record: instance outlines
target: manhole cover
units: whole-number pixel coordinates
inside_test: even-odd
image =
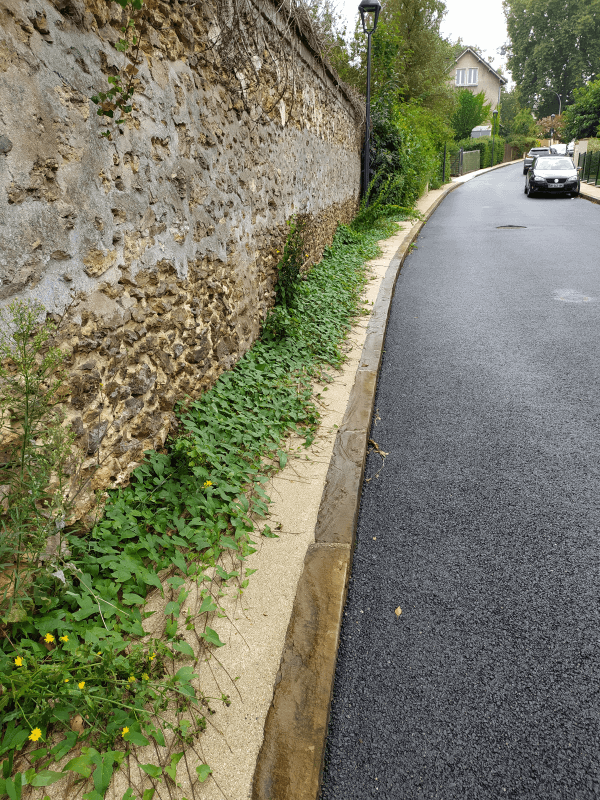
[[[528,226],[514,225],[504,225],[500,226],[497,226],[497,229],[524,229]]]

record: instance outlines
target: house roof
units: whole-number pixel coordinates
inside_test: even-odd
[[[468,52],[472,53],[485,67],[497,77],[502,85],[506,84],[508,82],[507,79],[494,70],[492,66],[486,61],[481,57],[481,55],[471,48],[467,46],[455,60],[455,64]]]

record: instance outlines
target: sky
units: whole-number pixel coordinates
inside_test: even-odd
[[[510,77],[506,70],[505,59],[496,52],[507,40],[505,19],[502,8],[502,0],[445,0],[447,12],[441,27],[442,35],[454,42],[460,37],[465,44],[479,46],[483,51],[483,56],[487,61],[491,61],[493,67],[503,66],[506,77]],[[339,8],[344,11],[346,17],[352,28],[358,15],[358,7],[360,0],[339,0]],[[383,5],[386,0],[381,0]]]

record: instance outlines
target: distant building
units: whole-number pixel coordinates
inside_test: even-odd
[[[476,126],[471,132],[471,138],[491,137],[492,131],[492,125],[483,125],[481,126]]]
[[[490,103],[492,112],[496,109],[499,103],[501,88],[508,80],[495,71],[491,65],[487,62],[475,51],[468,47],[457,57],[450,79],[457,88],[470,89],[475,95],[483,91],[486,99],[486,103]]]

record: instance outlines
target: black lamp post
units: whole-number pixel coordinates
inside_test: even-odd
[[[367,76],[366,109],[365,138],[363,156],[363,197],[367,192],[369,184],[369,160],[370,138],[370,84],[371,62],[371,36],[376,29],[381,7],[379,0],[361,0],[359,7],[363,29],[368,38],[367,59]]]
[[[496,128],[498,113],[497,109],[493,111],[492,134],[492,150],[491,165],[493,168],[494,164],[495,137]]]

